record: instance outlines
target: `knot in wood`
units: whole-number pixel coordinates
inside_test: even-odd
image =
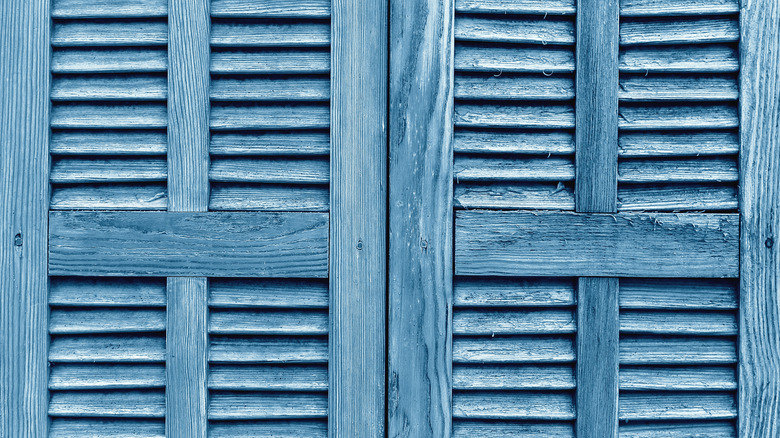
[[[14,245],[18,247],[21,247],[23,244],[23,239],[20,233],[17,233],[14,238]]]

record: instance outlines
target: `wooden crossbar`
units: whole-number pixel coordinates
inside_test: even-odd
[[[326,278],[328,271],[328,215],[324,213],[211,212],[201,213],[146,212],[51,212],[49,216],[49,275],[88,275],[97,276],[120,275],[150,276],[265,277],[293,277]]]
[[[737,278],[739,271],[739,216],[734,214],[586,214],[563,212],[528,212],[460,211],[455,216],[455,275],[526,276],[660,277]]]

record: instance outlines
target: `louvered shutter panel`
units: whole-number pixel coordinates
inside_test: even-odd
[[[766,201],[777,182],[776,159],[763,162],[776,114],[777,87],[763,83],[776,76],[778,11],[774,4],[725,0],[616,0],[612,1],[520,0],[456,0],[415,9],[416,1],[391,1],[390,217],[388,364],[389,386],[388,426],[391,436],[654,437],[747,437],[776,435],[779,430],[772,406],[778,398],[777,375],[768,364],[778,358],[767,323],[777,320],[776,297],[770,297],[777,277],[757,266],[774,259],[776,214]]]
[[[766,438],[780,435],[778,252],[780,162],[777,157],[780,90],[780,7],[772,0],[394,0],[383,2],[334,0],[13,0],[0,4],[0,205],[0,332],[0,437],[289,437],[308,436],[477,437]]]
[[[3,384],[15,391],[3,396],[0,436],[71,437],[271,437],[380,436],[384,429],[384,326],[385,270],[387,27],[386,6],[329,0],[111,0],[58,0],[15,3],[2,11],[4,21],[23,17],[7,42],[19,45],[21,65],[35,64],[31,73],[3,60],[4,79],[21,78],[19,95],[3,99],[3,118],[15,102],[22,117],[4,141],[3,169],[29,180],[29,186],[10,184],[30,206],[30,227],[15,224],[12,258],[28,248],[34,281],[3,282],[3,325],[32,335],[34,342],[3,347]],[[43,136],[19,143],[13,136],[28,133]],[[24,299],[12,298],[12,289],[27,291]],[[24,119],[30,113],[46,127]]]

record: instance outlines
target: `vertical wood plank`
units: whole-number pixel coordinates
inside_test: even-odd
[[[50,2],[43,0],[7,0],[0,4],[0,154],[0,281],[0,403],[0,437],[42,437],[48,435],[47,400],[48,365],[47,360],[48,337],[47,328],[47,241],[49,113]]]
[[[384,435],[385,373],[386,246],[387,100],[387,6],[386,1],[332,0],[331,141],[330,282],[329,393],[329,437],[379,437]]]
[[[388,366],[388,432],[390,437],[447,437],[451,435],[452,340],[451,311],[452,305],[453,139],[453,1],[391,0],[390,17],[391,52],[390,57],[389,273]]]
[[[168,23],[169,27],[168,112],[168,192],[169,212],[194,212],[207,211],[209,194],[208,168],[209,164],[209,59],[210,55],[209,36],[210,29],[209,0],[169,0]],[[208,334],[207,329],[208,308],[207,304],[208,282],[206,277],[169,277],[166,337],[167,358],[166,369],[166,437],[206,437],[208,428],[207,413]]]
[[[166,437],[207,437],[207,349],[208,345],[207,324],[207,291],[208,285],[206,277],[168,277],[167,282],[167,316],[166,347],[167,351],[166,376]]]
[[[617,210],[618,87],[619,83],[618,55],[619,51],[619,0],[581,0],[577,2],[576,89],[576,161],[575,206],[577,212],[611,213]],[[618,401],[618,341],[619,337],[618,308],[618,278],[579,278],[577,338],[577,437],[617,437]]]
[[[576,165],[575,204],[577,212],[615,212],[617,207],[618,91],[619,8],[618,0],[579,0],[577,4],[576,83]]]
[[[210,27],[209,0],[169,0],[168,97],[168,197],[169,211],[207,211],[209,192],[208,170],[209,162],[209,59],[210,55],[209,36]]]
[[[742,215],[740,263],[741,267],[740,298],[739,436],[745,438],[780,436],[780,306],[780,177],[780,50],[780,4],[774,0],[744,0],[741,7],[740,74],[741,149],[740,154],[740,207]]]
[[[618,307],[618,278],[580,277],[578,284],[577,353],[577,415],[576,428],[578,437],[617,437],[618,421],[618,352],[619,330]]]

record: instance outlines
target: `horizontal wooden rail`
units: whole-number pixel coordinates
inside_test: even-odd
[[[137,276],[280,277],[305,277],[326,278],[328,271],[328,213],[209,212],[205,213],[142,212],[51,212],[49,216],[49,275],[82,275],[86,276],[131,275]]]
[[[524,212],[458,211],[455,220],[455,275],[524,276],[658,277],[689,277],[728,278],[739,276],[739,216],[734,214],[583,214],[564,212]]]

